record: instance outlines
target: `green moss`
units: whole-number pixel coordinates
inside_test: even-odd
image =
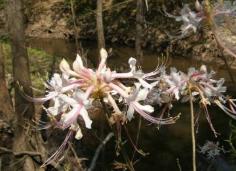
[[[33,88],[34,88],[34,94],[37,95],[41,95],[44,91],[44,83],[48,78],[48,72],[50,72],[50,69],[52,64],[53,56],[50,55],[44,51],[37,49],[31,48],[27,48],[29,59],[30,66],[30,70]],[[12,75],[12,69],[11,50],[10,45],[7,43],[2,43],[3,51],[5,59],[5,67],[6,73],[8,76],[9,78],[9,75]],[[37,91],[37,89],[39,90],[41,91]]]
[[[5,0],[0,0],[0,9],[3,9],[5,4]]]

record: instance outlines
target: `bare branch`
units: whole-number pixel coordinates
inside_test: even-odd
[[[41,156],[41,153],[37,152],[29,151],[25,151],[15,152],[9,149],[4,147],[0,147],[0,154],[8,153],[12,154],[16,157],[18,157],[26,155],[33,156]]]
[[[102,149],[106,144],[114,135],[113,131],[112,133],[111,131],[102,142],[97,148],[91,163],[89,168],[88,171],[91,171],[95,168],[96,162],[100,153],[100,152]]]

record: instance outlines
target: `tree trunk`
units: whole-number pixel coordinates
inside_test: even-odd
[[[143,0],[137,0],[136,15],[136,33],[135,46],[136,56],[139,61],[140,62],[141,62],[143,57],[142,46],[143,24],[144,21],[143,16]]]
[[[2,45],[0,45],[0,103],[0,119],[4,121],[5,122],[9,123],[13,121],[14,116],[14,112],[11,104],[12,104],[10,96],[8,92],[8,89],[6,85],[5,74],[4,61],[4,57],[3,52]]]
[[[82,45],[79,41],[79,31],[77,25],[78,27],[78,23],[76,18],[75,3],[76,0],[70,0],[70,5],[72,17],[73,23],[73,27],[75,38],[76,49],[76,53],[81,55],[82,58],[84,63],[85,63],[85,66],[87,66],[87,62],[88,62],[86,57],[84,56],[83,51]]]
[[[40,153],[44,151],[41,143],[41,139],[38,135],[36,130],[31,127],[34,116],[34,104],[28,101],[22,96],[21,89],[29,96],[33,96],[31,85],[31,80],[30,76],[29,63],[27,51],[25,43],[24,26],[23,4],[21,0],[8,0],[6,10],[7,14],[9,35],[11,42],[12,59],[14,84],[15,96],[14,98],[15,102],[16,123],[15,125],[13,149],[14,152],[31,151],[36,151]],[[37,164],[33,161],[33,156],[27,155],[22,155],[18,163],[14,166],[14,170],[30,171],[41,170]],[[44,158],[43,153],[40,159]]]
[[[72,17],[73,22],[73,26],[75,37],[76,51],[77,53],[82,54],[80,52],[81,48],[79,47],[78,38],[79,37],[78,34],[78,30],[76,20],[76,16],[74,6],[74,0],[70,0],[70,6]]]
[[[104,32],[103,23],[102,8],[102,3],[103,1],[101,0],[97,0],[97,7],[96,14],[97,30],[97,35],[98,47],[99,51],[101,48],[105,48],[105,43]]]
[[[12,126],[11,128],[14,118],[14,113],[10,96],[8,92],[8,89],[6,85],[5,76],[4,62],[4,58],[2,50],[2,45],[0,45],[0,103],[0,138],[0,147],[9,148],[7,149],[12,148],[12,143],[13,131]],[[5,155],[0,155],[1,165],[0,166],[0,170],[8,170],[11,168],[7,167],[11,164],[12,158],[12,156],[7,154]]]

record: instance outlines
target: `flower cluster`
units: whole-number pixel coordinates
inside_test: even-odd
[[[83,120],[84,126],[88,129],[92,129],[92,122],[88,110],[93,107],[93,102],[97,100],[110,106],[112,110],[109,120],[111,124],[118,123],[123,124],[133,119],[135,112],[148,121],[155,124],[159,125],[174,124],[180,115],[172,116],[168,113],[168,117],[163,117],[167,110],[172,108],[172,102],[177,101],[186,102],[191,99],[200,101],[201,106],[204,110],[208,121],[216,136],[216,132],[213,127],[210,118],[207,107],[213,103],[217,105],[231,117],[236,119],[236,107],[235,100],[223,95],[227,88],[223,86],[224,79],[217,80],[213,79],[214,72],[208,72],[204,64],[199,70],[191,67],[187,73],[179,71],[172,67],[168,75],[164,66],[160,66],[152,72],[145,73],[136,66],[136,59],[131,57],[128,62],[130,68],[130,72],[120,73],[112,70],[106,64],[108,55],[105,49],[101,49],[100,54],[101,59],[97,69],[94,70],[83,65],[82,58],[78,55],[73,63],[72,69],[65,59],[61,61],[60,66],[61,74],[55,73],[51,79],[45,85],[47,89],[47,96],[40,98],[33,98],[33,102],[44,102],[50,100],[54,103],[51,106],[45,109],[54,126],[58,128],[70,130],[61,146],[45,163],[45,165],[56,159],[65,147],[69,139],[74,135],[77,140],[82,138],[81,124],[79,118]],[[153,105],[157,104],[164,106],[159,118],[151,115],[154,111]]]
[[[160,118],[149,115],[155,111],[152,105],[160,104],[158,105],[168,104],[168,109],[172,107],[173,101],[187,102],[192,97],[194,101],[199,100],[201,107],[205,110],[206,117],[210,124],[216,136],[216,132],[212,126],[207,107],[212,104],[216,104],[231,117],[236,119],[236,108],[235,99],[231,99],[224,95],[226,88],[223,84],[225,79],[217,80],[213,79],[214,71],[208,72],[206,66],[202,65],[199,70],[190,67],[187,73],[178,71],[174,68],[170,69],[169,75],[163,65],[152,72],[148,73],[143,73],[136,65],[136,59],[131,57],[128,62],[130,67],[130,71],[126,73],[119,73],[112,71],[106,65],[108,54],[103,48],[100,53],[101,60],[97,70],[90,69],[84,66],[81,57],[78,55],[71,68],[64,58],[60,64],[60,68],[62,74],[55,73],[50,81],[45,85],[49,91],[44,98],[34,98],[34,102],[43,102],[49,100],[53,100],[53,105],[45,109],[50,117],[58,128],[65,129],[69,128],[76,132],[76,138],[79,139],[83,136],[78,122],[78,118],[82,118],[86,128],[90,129],[92,122],[88,113],[88,109],[92,107],[93,101],[101,99],[113,108],[113,113],[110,117],[110,121],[114,123],[118,121],[124,123],[131,120],[136,112],[147,120],[158,125],[173,124],[179,117],[179,115],[172,117],[163,118],[163,114]],[[129,79],[130,86],[126,85],[121,81]],[[127,106],[125,110],[119,106]]]
[[[209,141],[208,141],[201,147],[199,147],[200,151],[199,152],[207,156],[208,159],[213,159],[218,156],[219,156],[221,152],[225,153],[225,151],[223,147],[219,147],[219,142],[213,143],[215,142]]]
[[[194,97],[198,95],[200,95],[205,98],[209,99],[209,101],[214,101],[215,98],[225,99],[223,94],[226,90],[226,86],[223,86],[224,80],[223,78],[219,80],[215,80],[212,78],[215,73],[216,72],[212,71],[208,73],[205,65],[202,65],[199,70],[190,67],[187,74],[183,72],[179,71],[178,72],[176,68],[171,68],[169,74],[166,73],[165,69],[162,69],[162,71],[160,75],[161,76],[155,79],[159,81],[156,87],[158,87],[160,95],[163,94],[170,97],[173,96],[173,98],[170,98],[170,101],[174,99],[177,100],[187,101],[187,97],[189,94],[188,88],[191,86],[193,90],[192,92],[192,96]],[[160,103],[160,101],[157,102]]]
[[[84,125],[87,129],[92,129],[92,121],[90,118],[88,110],[93,106],[94,101],[98,100],[103,103],[107,103],[114,110],[110,116],[109,120],[110,124],[119,123],[123,124],[133,119],[135,111],[145,119],[152,123],[160,125],[171,124],[175,123],[179,116],[179,115],[173,117],[169,116],[166,118],[161,117],[159,118],[151,115],[154,111],[154,107],[144,103],[144,101],[150,92],[158,83],[158,81],[152,79],[152,77],[157,77],[160,72],[159,68],[149,73],[143,73],[142,70],[137,68],[136,63],[136,59],[131,57],[128,62],[130,67],[130,71],[125,73],[119,73],[110,69],[106,64],[108,54],[105,49],[101,49],[100,54],[100,62],[97,69],[94,70],[83,65],[82,59],[78,54],[71,68],[65,59],[62,60],[59,67],[62,74],[55,73],[51,79],[45,85],[47,92],[46,96],[41,98],[32,98],[27,96],[27,98],[36,102],[44,102],[49,100],[53,102],[53,105],[47,108],[44,108],[52,122],[52,126],[65,130],[66,129],[70,129],[64,141],[57,151],[44,163],[44,166],[59,158],[69,139],[74,135],[76,139],[81,139],[83,135],[81,128],[82,123],[78,120],[83,119]],[[125,85],[122,81],[125,81],[130,79],[129,86]]]
[[[190,100],[190,95],[193,101],[199,101],[200,105],[204,110],[207,119],[216,137],[217,134],[211,122],[210,115],[209,115],[207,107],[212,104],[216,104],[218,106],[227,114],[234,119],[236,119],[236,106],[235,102],[236,100],[224,95],[226,88],[223,84],[224,84],[224,78],[218,80],[212,79],[215,73],[214,71],[208,72],[206,66],[202,65],[199,70],[193,68],[189,68],[188,72],[186,73],[179,71],[178,72],[175,68],[171,68],[169,74],[166,73],[165,68],[160,69],[160,75],[155,79],[158,83],[155,88],[152,89],[151,94],[148,95],[147,103],[151,103],[151,104],[155,103],[160,105],[167,104],[171,104],[176,101],[186,102]]]
[[[224,49],[226,48],[225,42],[223,42],[228,40],[226,39],[232,39],[231,36],[227,35],[222,36],[222,31],[219,31],[219,27],[223,27],[224,30],[229,30],[224,32],[227,32],[225,33],[232,32],[235,34],[234,27],[235,26],[231,24],[234,23],[234,22],[236,14],[235,1],[233,2],[229,1],[225,1],[221,3],[217,2],[219,3],[210,4],[209,1],[205,0],[201,3],[200,4],[198,0],[195,1],[195,11],[191,9],[190,8],[188,4],[185,4],[181,10],[179,16],[176,16],[171,14],[167,12],[165,7],[163,7],[163,10],[166,16],[173,18],[178,22],[182,22],[183,23],[180,28],[179,32],[175,36],[169,35],[171,38],[175,38],[180,39],[185,37],[189,35],[192,31],[195,33],[198,31],[204,20],[206,24],[210,26],[213,32],[216,37],[217,41],[221,44]],[[226,49],[230,55],[234,54],[233,56],[236,56],[230,49]]]
[[[149,93],[158,83],[158,81],[151,81],[151,78],[156,76],[161,72],[158,68],[154,71],[149,73],[144,73],[139,69],[137,69],[135,58],[130,58],[128,62],[130,67],[130,71],[126,73],[117,73],[106,66],[106,62],[108,55],[105,49],[101,49],[100,54],[101,59],[97,71],[84,66],[81,58],[78,54],[74,63],[73,61],[72,69],[64,58],[60,64],[60,69],[63,74],[55,73],[50,81],[45,86],[47,87],[48,91],[47,95],[42,98],[34,98],[34,102],[43,102],[49,100],[53,100],[53,106],[45,109],[50,117],[58,128],[65,129],[69,128],[77,132],[75,138],[79,139],[83,136],[79,125],[77,121],[79,117],[83,119],[86,128],[90,129],[92,122],[88,113],[88,109],[92,106],[92,101],[101,99],[113,108],[113,115],[120,115],[123,123],[134,118],[134,112],[136,112],[144,118],[152,123],[159,124],[173,124],[177,120],[179,116],[164,118],[159,118],[151,116],[150,113],[154,113],[154,108],[150,105],[143,103]],[[119,100],[119,103],[127,106],[128,110],[126,111],[122,111],[117,103]],[[133,85],[127,86],[122,83],[122,80],[127,80],[127,79],[131,80]]]
[[[170,37],[175,38],[179,38],[179,39],[183,38],[189,34],[192,30],[195,34],[196,33],[198,29],[203,18],[203,12],[201,7],[198,1],[196,1],[196,6],[198,10],[197,12],[192,11],[189,6],[188,4],[185,4],[183,8],[182,8],[180,12],[180,16],[175,16],[167,12],[165,7],[163,7],[164,12],[168,17],[173,18],[178,22],[183,22],[183,24],[181,26],[179,31],[176,36],[171,36],[170,34]]]

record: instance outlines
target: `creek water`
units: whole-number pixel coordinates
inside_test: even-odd
[[[143,120],[140,135],[139,146],[143,151],[151,153],[148,156],[138,158],[140,159],[135,165],[135,170],[145,170],[176,171],[180,170],[180,166],[183,171],[190,171],[192,167],[191,141],[190,122],[190,110],[189,104],[175,104],[172,113],[177,114],[181,112],[181,116],[177,123],[172,125],[162,127],[158,130],[154,125],[150,125]],[[213,133],[210,128],[204,113],[199,112],[199,121],[196,127],[197,128],[197,132],[196,136],[197,146],[202,145],[208,140],[214,141],[214,142],[218,141],[227,149],[228,145],[224,140],[228,139],[230,130],[229,127],[229,122],[230,118],[215,106],[209,108],[213,124],[218,133],[220,133],[219,137],[215,138]],[[40,39],[32,38],[28,41],[30,47],[40,49],[45,51],[53,56],[66,58],[72,61],[75,59],[76,53],[76,48],[74,43],[69,41],[57,39]],[[110,46],[112,49],[112,54],[108,61],[109,66],[114,69],[123,70],[128,67],[127,62],[130,56],[135,57],[135,50],[131,48],[115,46]],[[180,70],[185,71],[190,67],[197,67],[202,66],[203,62],[191,59],[191,57],[187,58],[175,57],[168,57],[168,67],[175,67]],[[209,69],[215,70],[218,78],[224,77],[226,80],[226,85],[230,87],[229,89],[230,95],[235,96],[236,89],[231,82],[228,72],[223,66],[217,66],[213,63],[207,65]],[[141,65],[144,71],[149,71],[156,68],[161,55],[150,52],[144,52],[144,57]],[[96,65],[97,61],[97,50],[95,42],[82,42],[83,47],[85,50],[89,62]],[[206,169],[209,162],[197,152],[197,161],[199,168]],[[136,135],[137,125],[137,120],[134,120],[129,126],[130,135]],[[232,70],[234,77],[236,72]],[[198,110],[196,106],[196,113]]]

